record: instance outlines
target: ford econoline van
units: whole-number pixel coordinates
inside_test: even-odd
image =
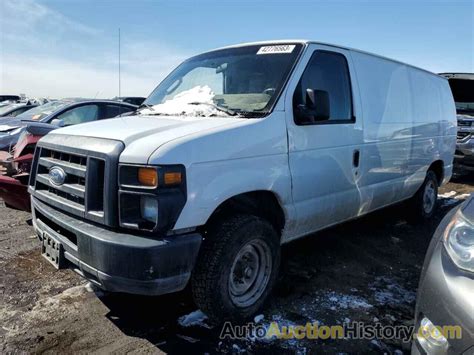
[[[280,41],[237,45],[200,54],[185,61],[158,85],[135,115],[58,129],[41,139],[37,146],[29,185],[34,225],[45,257],[57,268],[70,267],[99,287],[108,291],[152,295],[176,292],[190,284],[196,304],[213,320],[242,319],[256,313],[270,293],[278,274],[282,244],[402,201],[407,201],[413,218],[423,220],[432,216],[436,206],[438,187],[451,178],[456,140],[456,110],[447,80],[425,70],[379,56],[348,48],[310,41]]]

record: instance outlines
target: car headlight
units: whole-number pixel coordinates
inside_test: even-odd
[[[452,260],[460,268],[474,273],[474,225],[468,221],[462,213],[461,211],[458,211],[453,218],[446,229],[444,236],[444,244],[447,251]]]
[[[155,197],[145,196],[141,196],[140,201],[140,210],[141,218],[142,218],[147,221],[157,224],[158,220],[158,202],[156,198]]]

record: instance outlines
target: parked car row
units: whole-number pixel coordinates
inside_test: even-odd
[[[58,100],[31,109],[13,118],[0,119],[0,196],[7,206],[23,210],[30,211],[29,195],[27,191],[27,185],[34,151],[36,143],[42,136],[59,127],[75,125],[86,122],[111,118],[135,111],[137,106],[122,102],[107,100]]]
[[[445,78],[410,65],[349,48],[302,40],[238,45],[208,52],[188,59],[159,84],[137,111],[120,98],[116,101],[57,102],[37,107],[1,123],[0,148],[11,152],[4,162],[5,177],[0,180],[0,191],[14,191],[23,198],[10,199],[0,194],[10,206],[25,209],[31,206],[34,226],[45,258],[56,268],[71,268],[103,290],[156,296],[181,290],[189,284],[196,304],[214,321],[247,319],[260,309],[270,293],[279,273],[280,245],[396,203],[406,203],[412,219],[424,221],[435,213],[438,187],[451,179],[458,132],[456,115],[472,109],[464,100],[472,97],[454,90],[460,77]],[[461,295],[462,302],[473,298],[472,229],[468,205],[454,218],[442,243],[434,242],[430,256],[448,258],[462,270],[468,296]],[[435,325],[445,322],[433,315],[432,304],[419,300],[418,328],[428,324],[425,318]],[[430,353],[437,341],[419,339],[412,349]],[[430,265],[420,287],[429,289],[424,297],[432,297],[432,287],[446,287],[441,283],[429,283]],[[466,343],[443,342],[444,348],[462,352],[473,337],[468,331]],[[453,322],[467,314],[447,307],[445,313]],[[453,225],[462,220],[464,231],[451,238]],[[24,197],[29,172],[30,205]],[[105,120],[113,114],[121,119]]]
[[[474,74],[460,73],[443,73],[442,75],[448,79],[456,105],[458,125],[457,142],[457,146],[454,160],[458,173],[474,173]]]
[[[39,106],[36,104],[32,104],[26,103],[28,104],[18,103],[14,103],[12,104],[8,104],[1,106],[0,107],[0,117],[15,117],[22,113],[26,112],[30,109]]]

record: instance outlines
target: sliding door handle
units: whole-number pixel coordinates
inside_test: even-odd
[[[357,148],[355,151],[354,149],[353,156],[353,165],[356,169],[357,168],[359,167],[360,159],[360,152]]]

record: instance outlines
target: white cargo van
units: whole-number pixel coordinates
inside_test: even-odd
[[[196,304],[214,320],[245,318],[256,312],[270,292],[278,273],[281,244],[401,201],[408,200],[414,217],[429,218],[435,210],[438,186],[450,179],[456,142],[456,111],[447,80],[427,71],[375,55],[342,47],[309,41],[285,41],[239,45],[207,52],[185,61],[154,90],[136,115],[60,129],[43,138],[36,149],[29,189],[35,226],[46,258],[58,268],[70,267],[105,290],[140,294],[157,295],[181,290],[190,282]]]

